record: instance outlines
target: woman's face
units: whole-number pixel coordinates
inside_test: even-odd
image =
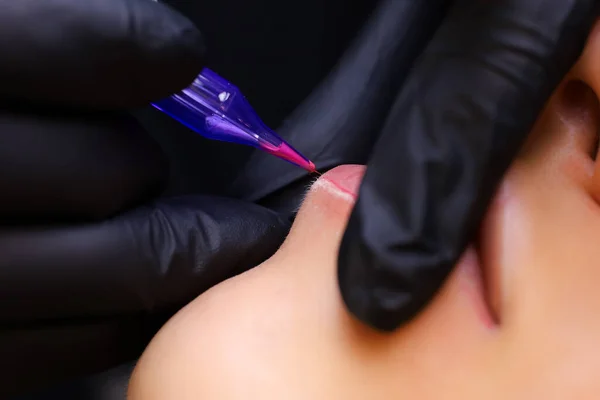
[[[336,275],[337,250],[363,169],[358,166],[343,166],[332,171],[315,183],[309,192],[286,243],[275,256],[262,265],[211,290],[183,309],[155,338],[136,369],[131,386],[131,399],[205,398],[209,399],[266,398],[281,399],[385,398],[394,399],[593,399],[600,391],[600,163],[595,160],[598,149],[599,105],[593,90],[600,93],[600,29],[592,34],[584,55],[563,85],[556,91],[524,147],[504,179],[478,235],[437,297],[416,320],[392,334],[375,333],[349,317],[338,294]]]

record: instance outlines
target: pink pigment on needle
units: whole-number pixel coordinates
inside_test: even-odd
[[[290,162],[312,173],[316,172],[316,168],[313,162],[307,159],[301,155],[295,150],[290,146],[284,142],[277,148],[273,148],[261,147],[266,151],[273,155]]]

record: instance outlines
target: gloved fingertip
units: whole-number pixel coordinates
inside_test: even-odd
[[[360,220],[354,212],[351,216],[339,250],[337,275],[338,279],[338,284],[342,299],[349,313],[361,322],[378,331],[385,332],[391,332],[415,318],[426,305],[429,299],[430,287],[425,288],[417,282],[413,282],[414,277],[408,272],[394,269],[381,260],[386,260],[386,255],[378,254],[370,248],[369,241],[361,237]]]
[[[164,27],[159,28],[158,35],[167,38],[171,38],[170,42],[173,46],[173,52],[179,51],[181,56],[186,58],[192,63],[196,63],[196,68],[201,68],[206,52],[206,46],[204,38],[197,26],[188,18],[176,10],[166,5],[163,6],[168,10],[168,25]]]
[[[338,268],[338,282],[342,299],[348,311],[353,317],[375,330],[382,332],[393,332],[399,327],[413,318],[417,314],[412,303],[410,294],[394,292],[395,293],[387,293],[360,283],[356,278],[354,265],[348,263],[341,253]]]
[[[131,14],[138,16],[137,38],[140,48],[144,49],[147,67],[144,71],[135,77],[138,81],[136,87],[141,88],[146,87],[153,88],[148,97],[152,100],[156,100],[174,93],[190,85],[199,73],[204,65],[206,46],[204,38],[200,31],[192,21],[178,11],[163,3],[155,3],[148,5],[145,0],[137,0],[145,4],[135,4],[140,8]]]

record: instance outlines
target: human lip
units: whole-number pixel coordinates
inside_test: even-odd
[[[355,201],[358,195],[359,188],[366,169],[366,167],[362,165],[343,165],[333,169],[324,174],[317,182],[325,183],[330,185],[332,191],[337,191],[339,195],[345,196],[349,197],[352,201]]]

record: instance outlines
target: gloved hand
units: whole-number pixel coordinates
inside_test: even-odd
[[[475,232],[497,186],[549,96],[579,56],[590,30],[598,15],[598,2],[594,0],[505,0],[487,1],[457,0],[452,6],[441,24],[417,26],[419,20],[402,20],[406,32],[438,29],[398,94],[370,159],[358,201],[349,222],[339,255],[339,283],[342,295],[349,310],[362,321],[381,330],[392,330],[418,313],[439,289]],[[406,6],[408,14],[420,15],[432,12],[432,2],[417,0]],[[441,7],[450,3],[437,2]]]
[[[213,285],[261,262],[276,250],[287,232],[288,223],[270,210],[238,200],[195,196],[167,199],[157,197],[168,176],[166,161],[159,148],[126,111],[180,90],[193,80],[203,65],[203,42],[192,23],[166,6],[147,0],[21,0],[0,3],[0,283],[0,365],[7,383],[21,376],[49,375],[56,371],[83,372],[108,367],[131,349],[111,348],[110,343],[130,334],[102,326],[104,320],[122,318],[127,324],[139,316],[179,306]],[[70,335],[69,326],[92,325],[88,335],[81,330]]]

